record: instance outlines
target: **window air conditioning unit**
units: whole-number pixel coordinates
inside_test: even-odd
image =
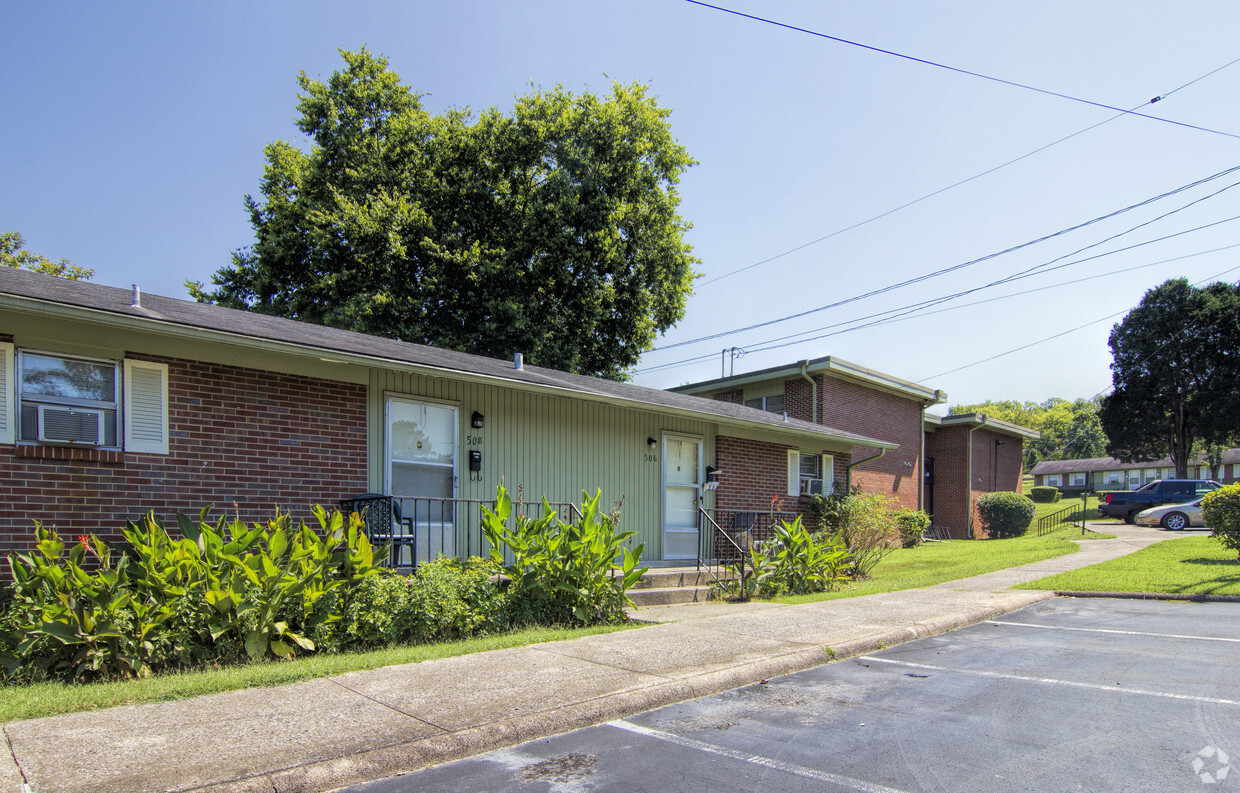
[[[45,405],[38,405],[38,441],[79,443],[93,445],[103,445],[105,441],[105,423],[103,411],[90,409]]]
[[[801,495],[823,495],[823,479],[801,479],[800,486]]]

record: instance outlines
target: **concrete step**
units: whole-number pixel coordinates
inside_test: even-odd
[[[677,586],[676,587],[632,588],[627,593],[634,604],[639,607],[704,602],[710,599],[710,586]]]
[[[633,589],[684,587],[708,586],[715,581],[713,576],[705,570],[698,570],[694,568],[653,568],[648,570],[641,580],[634,585]]]

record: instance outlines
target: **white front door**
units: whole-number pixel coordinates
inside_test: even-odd
[[[675,435],[663,435],[663,560],[696,560],[698,555],[698,509],[701,502],[703,474],[702,463],[702,442],[700,438]]]
[[[457,413],[456,406],[389,396],[386,401],[386,473],[387,493],[395,497],[409,499],[402,502],[403,518],[413,522],[418,562],[428,561],[441,554],[452,556],[456,555],[456,535],[453,517],[454,504],[442,500],[454,498],[456,490]],[[410,564],[413,558],[405,548],[398,563]]]

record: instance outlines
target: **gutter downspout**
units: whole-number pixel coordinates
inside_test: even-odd
[[[801,376],[811,384],[812,394],[811,398],[812,404],[812,409],[813,423],[818,425],[818,408],[817,385],[815,380],[807,374],[809,362],[808,358],[801,363]]]
[[[853,462],[846,465],[846,478],[845,483],[847,492],[851,492],[852,484],[852,470],[855,466],[880,459],[886,455],[888,449],[880,449],[876,455]]]

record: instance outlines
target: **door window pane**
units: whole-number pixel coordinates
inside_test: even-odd
[[[391,459],[396,460],[446,464],[452,464],[455,441],[455,409],[451,407],[415,403],[393,400],[389,402],[388,414]]]
[[[699,483],[699,475],[698,454],[699,444],[695,441],[689,441],[670,438],[666,440],[666,479],[669,484],[691,484],[695,485]]]

